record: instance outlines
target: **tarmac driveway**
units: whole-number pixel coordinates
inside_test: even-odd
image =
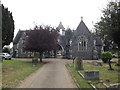
[[[41,68],[27,78],[26,77],[26,81],[25,79],[17,88],[77,88],[77,87],[72,78],[65,65],[68,61],[60,59],[45,59],[44,61],[48,63],[46,64]]]

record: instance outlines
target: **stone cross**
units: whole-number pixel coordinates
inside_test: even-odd
[[[81,15],[81,21],[83,21],[83,17]]]

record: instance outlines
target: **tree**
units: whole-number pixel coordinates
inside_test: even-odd
[[[70,45],[73,34],[73,32],[69,27],[65,32],[65,38],[64,36],[66,44],[65,51],[66,49],[65,53],[66,52],[65,54],[66,58],[70,59],[68,58],[70,58]]]
[[[29,30],[27,34],[28,34],[28,36],[26,40],[25,46],[25,50],[36,52],[39,52],[40,58],[40,62],[42,62],[42,58],[43,52],[49,51],[53,50],[57,48],[57,39],[58,33],[57,29],[55,29],[52,27],[47,26],[43,27],[42,26],[38,27],[36,26],[33,30]]]
[[[111,65],[110,59],[111,61],[112,57],[112,53],[110,52],[104,52],[102,53],[101,54],[101,58],[104,63],[108,63],[109,65],[109,69],[107,70],[114,70]]]
[[[14,22],[12,14],[12,12],[8,11],[8,8],[5,8],[2,4],[2,47],[6,46],[4,45],[8,45],[13,41],[14,33]]]
[[[65,36],[68,41],[70,41],[70,39],[71,39],[73,35],[73,31],[69,28],[65,31]]]
[[[9,53],[10,55],[10,48],[6,47],[4,47],[2,51],[4,53]]]
[[[109,47],[107,48],[108,49],[104,51],[108,51],[110,47],[111,46],[115,48],[117,48],[118,52],[118,56],[119,56],[120,50],[120,1],[116,1],[114,2],[109,2],[107,6],[108,7],[104,9],[103,12],[103,17],[101,17],[101,21],[97,23],[96,23],[95,27],[96,29],[96,33],[103,39],[105,46]],[[118,63],[120,66],[120,60],[119,58]]]
[[[101,17],[101,19],[98,23],[97,22],[95,26],[96,32],[96,34],[100,36],[102,39],[104,43],[104,49],[105,51],[109,51],[111,47],[112,48],[116,48],[116,43],[117,45],[120,49],[120,2],[109,2],[106,8],[102,11],[103,13],[103,17]]]
[[[112,35],[113,41],[118,45],[119,51],[120,49],[120,1],[118,2],[116,2],[112,3],[111,14],[111,21]]]

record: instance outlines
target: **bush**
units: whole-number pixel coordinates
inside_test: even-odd
[[[104,63],[107,63],[109,59],[110,61],[112,58],[113,57],[111,52],[104,52],[102,53],[101,54],[101,58]]]

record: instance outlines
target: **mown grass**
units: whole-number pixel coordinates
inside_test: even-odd
[[[76,69],[75,69],[73,64],[71,63],[70,63],[66,65],[69,69],[71,74],[73,75],[80,87],[81,88],[87,88],[92,89],[92,88],[87,82],[87,80],[85,80],[78,74]]]
[[[37,66],[33,67],[31,62],[27,61],[22,61],[8,60],[4,60],[3,64],[2,65],[2,87],[5,88],[13,88],[19,83],[32,73],[34,72],[42,66],[43,66],[43,63],[38,63]]]
[[[84,71],[81,71],[80,71],[84,76],[84,72],[85,70],[98,70],[99,72],[100,78],[100,80],[96,80],[91,80],[94,85],[98,88],[104,88],[106,87],[102,85],[98,82],[101,80],[104,80],[103,81],[104,83],[108,85],[116,83],[120,83],[120,79],[119,81],[120,77],[120,73],[119,75],[118,72],[120,69],[118,66],[115,66],[116,63],[114,62],[110,64],[112,64],[112,68],[115,69],[111,71],[107,69],[109,69],[109,67],[108,63],[102,63],[101,61],[102,65],[103,66],[99,66],[93,65],[92,60],[91,62],[89,61],[83,61],[84,65]]]

